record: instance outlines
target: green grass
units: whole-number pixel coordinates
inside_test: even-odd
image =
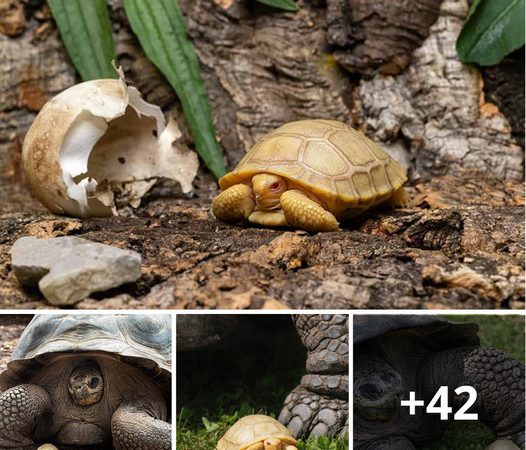
[[[265,411],[251,409],[244,405],[240,410],[231,415],[222,415],[214,423],[203,417],[201,427],[190,428],[186,427],[184,423],[178,423],[177,428],[177,448],[184,450],[215,450],[218,441],[228,429],[231,426],[240,418],[246,415],[260,413],[265,415]],[[309,439],[307,442],[301,441],[297,444],[298,450],[348,450],[348,439],[333,439],[326,437],[320,437],[316,439]],[[184,411],[182,409],[180,417],[184,417]]]
[[[523,362],[525,361],[525,351],[524,340],[525,324],[523,316],[513,315],[508,316],[484,315],[452,315],[445,317],[449,320],[460,322],[475,322],[480,326],[479,335],[481,339],[481,345],[502,349],[515,358]],[[440,441],[424,448],[426,450],[483,450],[494,441],[495,437],[489,428],[479,423],[463,423],[458,422],[450,424]]]
[[[285,324],[258,340],[238,349],[212,350],[197,352],[179,352],[177,360],[177,450],[214,450],[218,440],[232,424],[242,417],[249,414],[266,414],[277,417],[289,392],[298,385],[305,370],[306,352],[291,324]],[[299,443],[298,450],[348,450],[348,439],[336,439],[321,438]]]
[[[479,326],[479,335],[481,339],[481,345],[502,349],[515,358],[525,363],[525,348],[524,341],[525,325],[524,316],[514,315],[505,315],[501,316],[495,315],[449,315],[445,316],[448,320],[460,322],[476,322]]]

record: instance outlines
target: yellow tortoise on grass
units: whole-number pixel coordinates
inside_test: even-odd
[[[222,191],[215,199],[212,208],[215,216],[226,222],[237,222],[244,220],[266,226],[289,226],[312,231],[333,231],[339,228],[338,220],[345,220],[355,216],[372,207],[384,202],[389,202],[396,206],[404,203],[403,185],[407,180],[406,171],[375,143],[359,132],[341,122],[329,120],[302,120],[286,124],[265,136],[254,145],[233,171],[218,180]]]
[[[215,450],[297,450],[296,441],[289,430],[279,422],[271,417],[263,415],[249,415],[238,420],[225,434],[219,441]]]

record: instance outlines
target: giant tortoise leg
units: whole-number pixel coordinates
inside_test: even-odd
[[[456,387],[467,385],[474,387],[477,392],[476,404],[469,409],[469,413],[478,413],[480,421],[488,425],[495,433],[498,439],[508,439],[524,450],[525,440],[525,365],[499,349],[479,347],[465,347],[457,349],[448,350],[435,354],[426,360],[419,370],[419,391],[425,394],[424,400],[429,401],[431,397],[437,390],[439,386],[449,386],[451,399],[454,410],[458,410],[468,400],[466,395],[458,396],[453,392]]]
[[[286,219],[287,224],[293,227],[313,232],[334,231],[339,230],[339,225],[333,214],[298,190],[290,190],[283,193],[280,198],[280,204]]]
[[[171,450],[171,425],[163,421],[153,417],[144,411],[129,405],[122,405],[114,412],[111,422],[111,427],[114,447],[118,450],[132,450],[136,449],[149,450]]]
[[[416,450],[415,446],[406,438],[402,436],[395,436],[397,437],[385,438],[361,446],[356,450]]]
[[[293,435],[297,438],[310,436],[333,435],[344,432],[348,421],[348,315],[298,315],[293,318],[303,344],[307,347],[308,353],[306,366],[308,374],[303,377],[300,385],[293,390],[286,399],[279,420],[289,428]]]
[[[33,444],[33,434],[36,427],[43,417],[51,408],[51,401],[48,393],[40,387],[35,385],[25,384],[8,389],[0,395],[0,448],[13,448],[20,449]]]
[[[255,206],[255,201],[252,189],[248,185],[242,184],[239,184],[232,186],[222,192],[214,199],[212,207],[213,214],[220,220],[227,222],[234,223],[248,218],[253,211]]]
[[[338,435],[344,429],[348,415],[348,402],[342,399],[335,398],[325,395],[320,395],[306,389],[301,385],[293,390],[285,399],[284,406],[279,417],[279,421],[285,425],[296,438],[327,435],[331,436]]]

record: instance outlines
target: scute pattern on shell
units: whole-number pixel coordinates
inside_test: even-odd
[[[404,169],[376,144],[361,133],[340,122],[328,120],[303,120],[286,124],[265,136],[255,144],[234,170],[220,181],[221,187],[225,189],[258,172],[265,171],[281,175],[298,182],[317,194],[339,199],[348,203],[375,204],[388,197],[405,183],[407,179]]]
[[[262,415],[249,415],[238,420],[225,434],[219,441],[217,445],[217,450],[238,450],[243,449],[257,442],[263,441],[265,439],[273,437],[283,439],[288,443],[295,444],[295,440],[290,432],[286,427],[276,420],[268,416]]]
[[[22,334],[8,365],[8,372],[19,375],[34,363],[39,364],[46,355],[68,352],[74,353],[99,351],[115,354],[124,359],[132,360],[150,370],[156,371],[171,372],[171,319],[169,315],[127,315],[123,314],[107,315],[97,315],[43,314],[35,316]]]

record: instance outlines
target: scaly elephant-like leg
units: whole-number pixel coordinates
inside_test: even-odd
[[[33,432],[37,424],[51,407],[51,401],[49,395],[45,390],[38,386],[29,384],[24,384],[8,389],[0,395],[0,448],[13,448],[20,449],[33,444]]]
[[[339,315],[323,314],[321,315],[300,315],[294,316],[294,321],[301,339],[308,351],[307,361],[306,365],[308,374],[303,377],[300,385],[293,390],[286,399],[279,420],[288,427],[296,438],[303,437],[325,435],[335,435],[345,430],[345,426],[348,421],[348,391],[349,387],[348,376],[348,315]]]
[[[171,450],[171,425],[168,423],[153,417],[144,411],[129,405],[123,405],[118,408],[112,416],[111,427],[114,447],[118,450],[130,450],[139,449],[148,450]]]
[[[329,396],[321,395],[306,389],[301,385],[293,390],[286,398],[278,420],[286,426],[296,438],[312,436],[316,437],[324,435],[334,436],[341,432],[345,425],[348,415],[348,402],[342,399],[332,398]]]
[[[474,387],[477,392],[477,399],[475,405],[466,412],[478,413],[480,421],[488,425],[495,433],[499,439],[509,439],[523,449],[525,441],[524,429],[525,425],[525,390],[524,381],[525,375],[524,364],[512,358],[502,351],[494,348],[474,347],[466,347],[441,352],[431,356],[421,368],[418,375],[419,385],[419,391],[425,393],[427,403],[440,386],[449,386],[450,402],[456,412],[465,402],[468,396],[458,396],[453,392],[457,387],[466,385]]]

